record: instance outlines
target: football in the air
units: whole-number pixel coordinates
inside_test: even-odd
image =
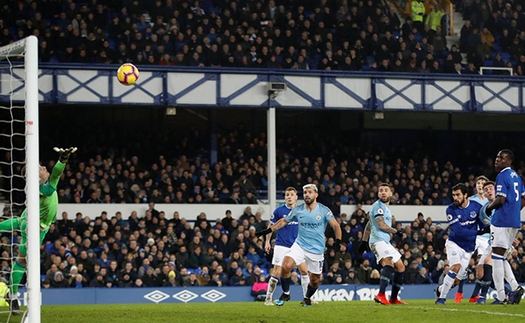
[[[133,64],[129,63],[126,63],[121,65],[117,71],[117,78],[120,83],[127,86],[135,84],[139,77],[139,71]]]

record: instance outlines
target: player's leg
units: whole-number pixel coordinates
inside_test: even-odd
[[[310,282],[310,280],[308,270],[306,263],[307,262],[302,262],[304,263],[299,264],[298,268],[301,275],[301,284],[303,291],[303,297],[306,297],[308,286]]]
[[[508,295],[508,300],[509,304],[519,304],[523,295],[525,291],[518,283],[515,277],[510,264],[507,257],[505,257],[505,261],[503,263],[504,269],[505,279],[509,284],[511,288],[511,292]],[[514,247],[512,245],[518,230],[517,228],[506,228],[509,239],[508,244],[508,250],[510,250]]]
[[[448,273],[443,280],[443,284],[436,289],[436,298],[437,296],[436,304],[445,304],[447,295],[451,288],[458,284],[457,278],[463,276],[468,263],[472,253],[467,253],[455,243],[449,240],[446,242],[447,256],[451,265],[450,269]]]
[[[475,303],[479,298],[479,291],[483,288],[484,284],[482,279],[484,275],[484,264],[486,257],[485,255],[489,246],[488,242],[488,238],[483,236],[478,236],[476,239],[476,249],[479,257],[478,259],[478,263],[476,267],[476,282],[473,291],[469,300],[470,303]]]
[[[324,260],[324,254],[315,254],[304,251],[305,253],[305,258],[306,264],[308,269],[310,280],[305,297],[303,300],[303,306],[311,306],[312,302],[311,298],[317,290],[321,282],[321,278]]]
[[[283,302],[290,300],[291,296],[290,295],[291,273],[291,270],[295,267],[295,263],[294,259],[288,256],[285,256],[281,270],[281,281],[283,293],[280,297],[276,302],[276,305],[281,306],[285,303]]]
[[[9,288],[8,292],[4,297],[9,304],[11,312],[15,315],[20,315],[20,309],[18,299],[17,297],[19,285],[22,279],[26,269],[27,264],[26,260],[27,250],[26,221],[25,215],[26,211],[25,210],[20,219],[16,219],[9,225],[12,225],[14,229],[21,229],[21,239],[19,249],[19,254],[13,265],[9,281]],[[2,224],[11,220],[8,220],[1,223]]]
[[[385,293],[388,286],[391,278],[394,272],[394,265],[392,261],[392,257],[387,257],[385,258],[381,258],[379,262],[382,266],[380,274],[380,279],[379,292],[374,298],[375,302],[385,305],[389,305],[391,303],[387,299]]]
[[[291,271],[296,265],[301,263],[305,260],[305,256],[303,250],[298,245],[294,243],[286,255],[283,260],[281,271],[281,281],[283,292],[280,298],[276,301],[276,305],[281,306],[283,305],[285,301],[290,300]]]
[[[399,292],[403,284],[404,280],[405,267],[402,260],[398,259],[394,264],[394,269],[395,269],[391,296],[390,301],[391,304],[405,305],[408,304],[402,301],[398,298],[398,296]]]
[[[509,236],[509,232],[507,228],[501,227],[496,227],[491,225],[492,250],[493,274],[493,279],[495,288],[497,292],[497,298],[492,304],[507,304],[504,282],[507,277],[505,267],[506,259],[504,256],[506,252],[510,245],[509,244],[510,239]],[[511,270],[509,275],[513,275]]]
[[[289,249],[282,246],[275,246],[274,250],[274,254],[272,260],[272,264],[274,267],[273,274],[270,278],[269,282],[269,286],[267,292],[265,301],[265,305],[269,306],[273,304],[272,300],[273,294],[277,286],[279,278],[281,277],[281,266],[285,256],[287,252],[288,254]]]
[[[269,306],[273,305],[273,303],[272,298],[278,283],[278,280],[281,274],[281,266],[274,265],[273,270],[273,276],[272,274],[269,280],[268,287],[265,300],[265,305]]]

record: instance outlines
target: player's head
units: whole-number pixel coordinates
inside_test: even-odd
[[[452,195],[454,203],[457,206],[466,206],[465,204],[467,203],[468,199],[468,190],[465,184],[463,183],[458,183],[452,187]]]
[[[305,203],[305,204],[310,205],[314,202],[315,202],[318,195],[318,190],[316,185],[314,184],[307,184],[303,186],[303,196]]]
[[[495,164],[494,163],[495,168],[498,172],[507,167],[511,166],[514,159],[514,155],[512,151],[508,149],[504,149],[500,151],[499,151],[496,157]]]
[[[378,196],[380,200],[384,203],[389,203],[392,195],[392,188],[390,184],[388,183],[383,183],[379,185],[378,192]]]
[[[483,191],[485,198],[492,201],[495,197],[495,183],[492,181],[488,181],[484,183],[483,187]]]
[[[45,166],[39,165],[39,183],[42,183],[48,180],[50,176],[50,174]],[[21,170],[21,175],[25,178],[23,179],[27,179],[27,175],[26,166],[24,166]]]
[[[289,206],[291,206],[295,204],[298,198],[297,191],[294,187],[287,187],[284,192],[286,204]]]
[[[485,182],[489,181],[489,180],[486,176],[482,175],[481,175],[477,177],[475,181],[476,185],[476,189],[478,194],[481,194],[483,191],[483,187]]]

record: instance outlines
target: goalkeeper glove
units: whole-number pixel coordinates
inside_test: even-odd
[[[77,151],[77,147],[72,147],[64,149],[65,148],[60,148],[54,147],[54,150],[59,153],[59,161],[63,163],[66,163],[71,155]]]
[[[265,236],[268,234],[272,233],[271,227],[260,231],[257,231],[255,234],[256,237]]]

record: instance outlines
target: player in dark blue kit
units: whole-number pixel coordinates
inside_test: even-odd
[[[497,294],[497,299],[491,304],[518,304],[523,296],[524,290],[516,281],[510,265],[504,256],[507,250],[511,248],[515,236],[521,225],[520,218],[520,212],[525,204],[525,188],[521,176],[515,171],[511,167],[515,155],[508,149],[499,151],[496,157],[494,167],[499,173],[496,179],[496,199],[486,208],[486,212],[489,216],[493,212],[490,228],[492,252],[493,270],[493,279]],[[512,291],[508,294],[508,301],[505,296],[504,279],[508,282]]]
[[[269,287],[266,296],[265,305],[270,306],[275,305],[272,301],[272,297],[277,285],[279,279],[281,275],[281,267],[285,256],[290,250],[297,237],[298,231],[298,223],[295,221],[290,222],[276,233],[274,252],[272,260],[272,264],[274,268],[273,274],[269,281]],[[282,205],[274,210],[270,220],[270,225],[272,225],[282,218],[286,217],[296,205],[298,197],[296,189],[292,187],[288,187],[285,191],[285,198],[286,204]],[[298,266],[301,276],[301,284],[303,288],[303,296],[305,296],[309,282],[308,270],[305,261]],[[270,242],[272,234],[268,234],[266,237],[265,251],[269,254],[271,247],[271,243]],[[279,299],[287,302],[290,298],[290,294],[286,294],[283,293]]]
[[[450,233],[445,245],[450,266],[449,272],[445,277],[442,285],[436,289],[436,304],[446,304],[446,298],[449,291],[459,283],[459,277],[463,277],[472,255],[475,250],[478,227],[483,227],[479,215],[482,205],[475,201],[468,199],[468,191],[465,184],[459,183],[452,188],[453,203],[446,208],[446,216],[450,229]]]

